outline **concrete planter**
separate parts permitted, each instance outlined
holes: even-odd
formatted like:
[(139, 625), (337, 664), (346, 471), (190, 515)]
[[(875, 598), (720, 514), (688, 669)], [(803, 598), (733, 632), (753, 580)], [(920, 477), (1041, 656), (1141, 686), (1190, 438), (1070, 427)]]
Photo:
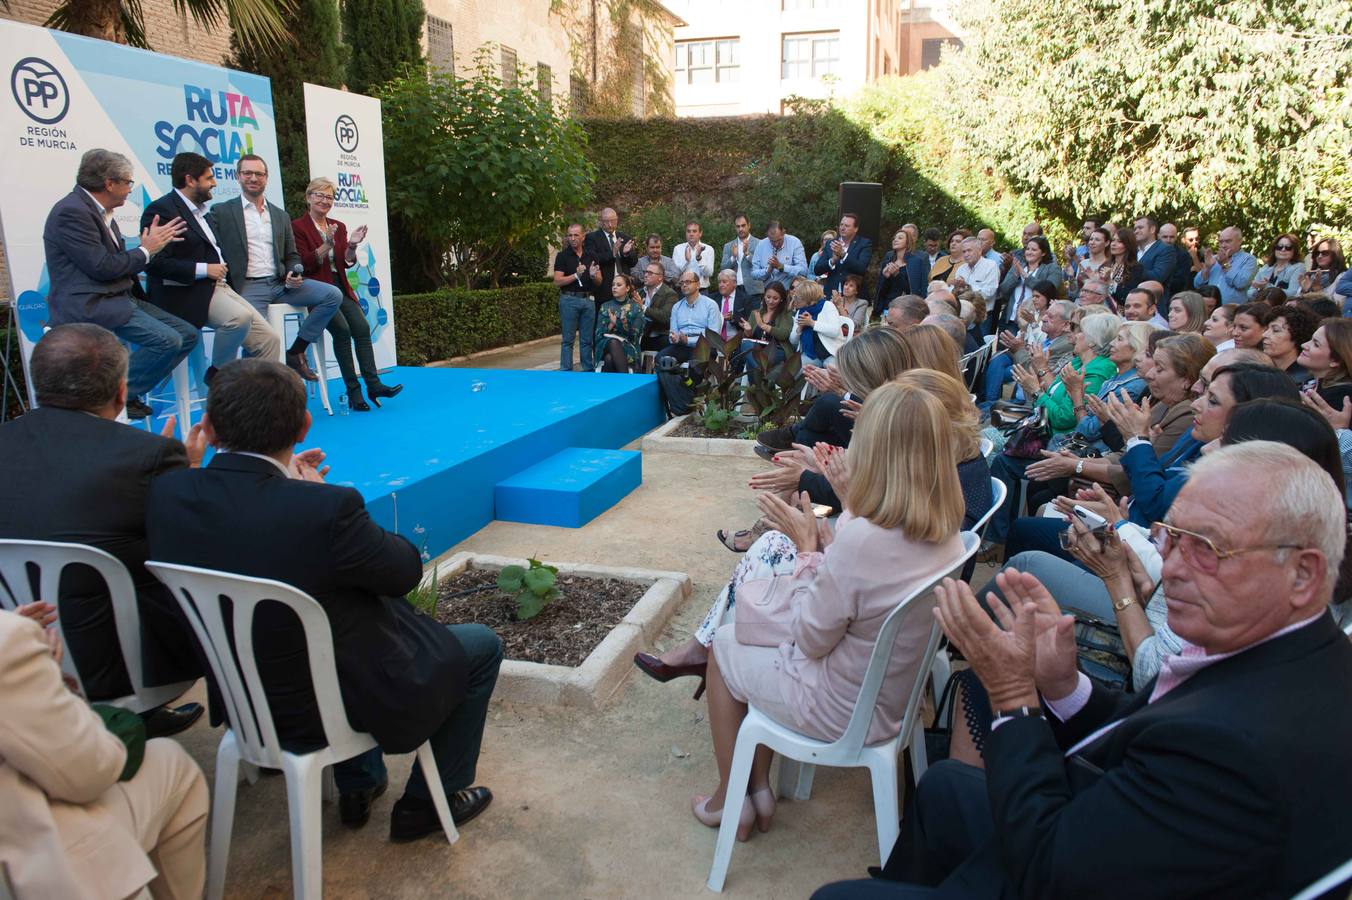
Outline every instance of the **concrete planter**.
[(640, 449), (645, 452), (676, 452), (699, 455), (734, 457), (755, 457), (754, 447), (757, 441), (748, 439), (704, 438), (672, 437), (671, 433), (688, 419), (688, 415), (675, 418), (644, 436)]
[[(632, 655), (655, 641), (680, 602), (689, 597), (693, 586), (686, 573), (580, 564), (552, 563), (561, 572), (596, 578), (608, 578), (651, 585), (626, 615), (576, 668), (508, 659), (503, 661), (494, 695), (496, 699), (529, 704), (599, 709), (611, 698), (632, 667)], [(468, 567), (496, 571), (510, 565), (528, 566), (528, 560), (459, 551), (436, 559), (425, 568), (429, 573), (435, 565), (438, 578), (454, 577)]]

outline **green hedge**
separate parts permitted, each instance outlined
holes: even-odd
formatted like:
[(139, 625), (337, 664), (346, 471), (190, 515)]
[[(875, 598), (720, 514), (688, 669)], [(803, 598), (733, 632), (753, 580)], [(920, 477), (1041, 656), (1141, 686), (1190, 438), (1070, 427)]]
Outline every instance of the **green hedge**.
[(402, 365), (417, 365), (558, 334), (560, 330), (558, 307), (559, 290), (548, 281), (490, 290), (444, 290), (431, 293), (395, 294), (394, 308), (398, 362)]

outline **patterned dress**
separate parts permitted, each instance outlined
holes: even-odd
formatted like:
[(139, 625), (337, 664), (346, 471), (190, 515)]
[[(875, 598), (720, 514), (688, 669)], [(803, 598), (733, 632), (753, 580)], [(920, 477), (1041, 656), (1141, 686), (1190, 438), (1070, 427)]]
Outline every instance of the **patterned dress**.
[(639, 357), (639, 347), (645, 324), (645, 319), (642, 306), (628, 297), (623, 304), (613, 299), (607, 300), (602, 306), (597, 317), (595, 332), (595, 347), (599, 358), (603, 351), (608, 339), (605, 335), (613, 335), (622, 339), (622, 346), (626, 357), (631, 365), (637, 365)]

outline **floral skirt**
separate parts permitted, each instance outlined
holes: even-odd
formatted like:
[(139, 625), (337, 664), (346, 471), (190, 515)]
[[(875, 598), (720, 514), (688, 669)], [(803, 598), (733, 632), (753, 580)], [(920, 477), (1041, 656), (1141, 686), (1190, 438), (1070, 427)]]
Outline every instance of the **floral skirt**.
[(731, 614), (736, 602), (736, 593), (738, 586), (750, 580), (766, 579), (778, 575), (792, 576), (795, 567), (797, 552), (796, 547), (790, 538), (781, 532), (771, 530), (765, 532), (753, 543), (737, 566), (729, 582), (715, 600), (695, 634), (695, 638), (704, 646), (709, 647), (720, 625), (732, 621)]

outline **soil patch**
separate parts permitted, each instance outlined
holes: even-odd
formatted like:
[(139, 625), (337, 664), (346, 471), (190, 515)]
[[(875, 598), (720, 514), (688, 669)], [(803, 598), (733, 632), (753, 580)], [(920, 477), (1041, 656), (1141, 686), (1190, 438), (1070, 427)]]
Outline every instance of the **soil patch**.
[(592, 651), (627, 614), (648, 589), (648, 584), (560, 572), (556, 583), (561, 595), (530, 620), (519, 622), (512, 618), (515, 605), (496, 588), (498, 571), (468, 567), (461, 573), (441, 579), (435, 618), (443, 624), (479, 623), (491, 627), (503, 641), (505, 658), (517, 660), (572, 667), (580, 665)]
[(727, 432), (716, 433), (706, 428), (701, 420), (690, 417), (666, 435), (667, 437), (690, 438), (743, 439), (743, 429), (747, 427), (736, 422)]

